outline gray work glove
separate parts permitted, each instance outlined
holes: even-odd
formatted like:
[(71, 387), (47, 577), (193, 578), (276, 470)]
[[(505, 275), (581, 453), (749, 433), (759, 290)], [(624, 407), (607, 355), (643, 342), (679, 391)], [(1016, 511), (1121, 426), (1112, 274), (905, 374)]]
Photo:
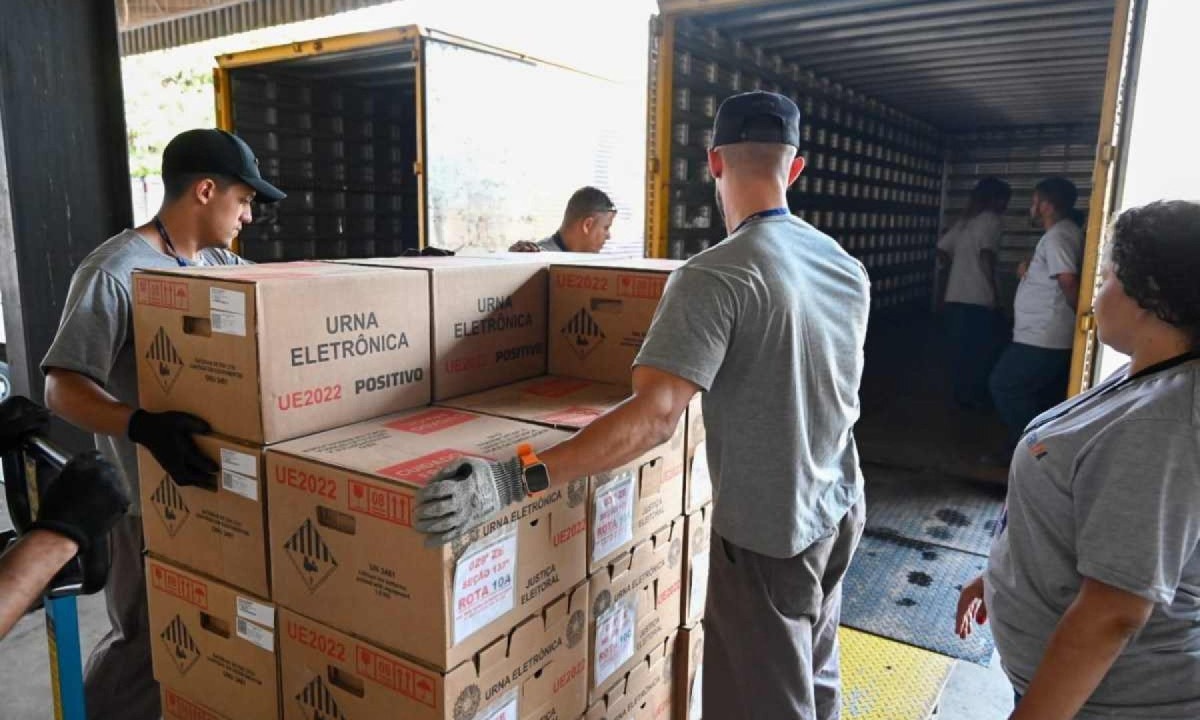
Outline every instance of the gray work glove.
[(472, 457), (463, 457), (451, 463), (417, 493), (416, 529), (428, 535), (426, 545), (432, 547), (442, 546), (478, 526), (508, 505), (523, 500), (526, 496), (520, 461), (516, 457), (504, 462), (496, 463)]

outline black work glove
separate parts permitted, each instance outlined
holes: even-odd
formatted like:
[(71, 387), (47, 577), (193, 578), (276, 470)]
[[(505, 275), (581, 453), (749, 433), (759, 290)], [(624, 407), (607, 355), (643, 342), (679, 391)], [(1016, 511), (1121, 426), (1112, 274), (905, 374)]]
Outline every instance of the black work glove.
[(128, 439), (147, 448), (155, 459), (179, 486), (197, 486), (215, 490), (219, 466), (200, 451), (192, 436), (210, 432), (210, 426), (203, 419), (186, 413), (173, 411), (153, 413), (138, 409), (131, 417), (128, 428)]
[(43, 434), (48, 427), (50, 418), (49, 411), (25, 397), (19, 396), (12, 396), (0, 403), (0, 451), (7, 451), (16, 448), (24, 438), (32, 434)]
[(30, 529), (46, 529), (75, 540), (81, 553), (86, 553), (93, 543), (102, 540), (119, 519), (125, 514), (130, 504), (130, 499), (115, 468), (96, 451), (88, 451), (70, 460), (57, 477), (49, 483), (39, 505), (38, 516)]

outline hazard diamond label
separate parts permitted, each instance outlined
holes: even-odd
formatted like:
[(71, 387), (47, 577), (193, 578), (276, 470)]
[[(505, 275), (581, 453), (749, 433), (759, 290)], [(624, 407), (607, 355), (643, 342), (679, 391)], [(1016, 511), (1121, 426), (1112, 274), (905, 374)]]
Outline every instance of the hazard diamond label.
[(336, 569), (338, 564), (310, 518), (285, 542), (284, 547), (308, 588), (313, 593)]
[(295, 698), (301, 707), (305, 718), (312, 718), (312, 720), (346, 720), (329, 689), (325, 684), (321, 675), (316, 675)]
[(162, 480), (152, 495), (151, 500), (165, 526), (170, 537), (174, 537), (190, 516), (190, 511), (178, 487), (168, 475), (164, 475)]
[(177, 615), (159, 636), (167, 646), (172, 660), (177, 667), (181, 675), (185, 675), (200, 657), (200, 651), (196, 643), (186, 627), (181, 617)]
[(586, 308), (581, 308), (576, 314), (571, 317), (561, 331), (563, 335), (567, 337), (574, 352), (581, 358), (587, 357), (605, 338), (605, 334)]
[(183, 360), (170, 340), (164, 328), (160, 327), (150, 347), (145, 356), (146, 360), (152, 371), (151, 373), (159, 384), (165, 394), (169, 394), (184, 366)]

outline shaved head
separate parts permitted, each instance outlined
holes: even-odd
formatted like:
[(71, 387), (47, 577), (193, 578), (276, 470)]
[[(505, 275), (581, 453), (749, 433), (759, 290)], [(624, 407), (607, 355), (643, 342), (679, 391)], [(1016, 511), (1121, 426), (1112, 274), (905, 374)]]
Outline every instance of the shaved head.
[(773, 179), (780, 178), (787, 178), (791, 164), (796, 155), (796, 148), (790, 145), (771, 143), (749, 142), (720, 146), (714, 150), (723, 158), (725, 171), (741, 178)]

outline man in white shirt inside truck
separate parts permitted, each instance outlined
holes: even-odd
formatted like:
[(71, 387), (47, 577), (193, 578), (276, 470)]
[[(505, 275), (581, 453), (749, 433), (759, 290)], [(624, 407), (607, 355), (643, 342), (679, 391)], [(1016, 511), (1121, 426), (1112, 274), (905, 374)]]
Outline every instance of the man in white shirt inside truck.
[(633, 396), (571, 438), (541, 453), (492, 462), (468, 457), (452, 464), (419, 493), (415, 524), (435, 542), (448, 542), (532, 492), (618, 467), (669, 439), (692, 396), (701, 391), (714, 493), (712, 555), (705, 623), (704, 714), (713, 718), (837, 718), (840, 707), (837, 632), (841, 601), (841, 583), (865, 523), (861, 475), (852, 429), (859, 415), (859, 395), (870, 288), (865, 269), (832, 239), (789, 213), (785, 191), (804, 168), (799, 156), (799, 111), (789, 99), (773, 93), (751, 92), (726, 99), (716, 115), (713, 147), (707, 156), (729, 237), (673, 272), (633, 369)]

